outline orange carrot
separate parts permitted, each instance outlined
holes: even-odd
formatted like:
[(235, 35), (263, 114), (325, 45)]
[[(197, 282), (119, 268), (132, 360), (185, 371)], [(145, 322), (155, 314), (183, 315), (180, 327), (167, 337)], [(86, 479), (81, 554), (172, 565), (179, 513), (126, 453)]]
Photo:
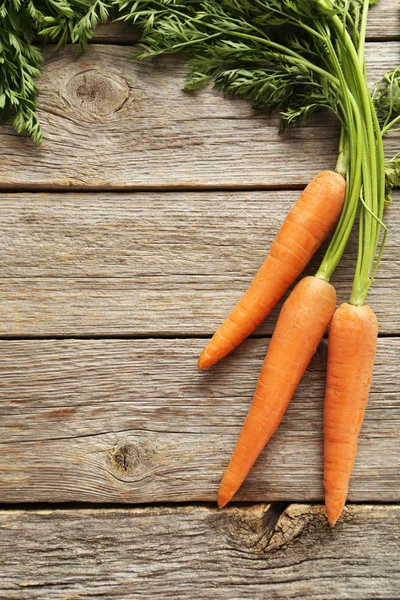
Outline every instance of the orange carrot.
[(222, 480), (218, 496), (218, 504), (220, 508), (230, 501), (244, 480), (263, 448), (277, 428), (284, 414), (289, 402), (335, 311), (336, 295), (334, 286), (316, 277), (306, 277), (298, 283), (282, 307), (259, 378), (251, 406), (229, 464)]
[(249, 335), (262, 322), (305, 267), (315, 252), (337, 222), (344, 204), (346, 184), (344, 178), (335, 171), (323, 171), (313, 178), (289, 212), (274, 241), (267, 257), (246, 292), (226, 320), (216, 332), (200, 356), (198, 363), (200, 369), (208, 368), (229, 353)]
[(344, 507), (348, 491), (349, 480), (353, 467), (357, 449), (357, 442), (365, 411), (372, 377), (377, 340), (378, 328), (375, 313), (367, 306), (355, 306), (345, 303), (338, 308), (333, 317), (329, 333), (328, 348), (328, 362), (324, 414), (324, 471), (325, 505), (329, 523), (332, 527), (338, 519)]

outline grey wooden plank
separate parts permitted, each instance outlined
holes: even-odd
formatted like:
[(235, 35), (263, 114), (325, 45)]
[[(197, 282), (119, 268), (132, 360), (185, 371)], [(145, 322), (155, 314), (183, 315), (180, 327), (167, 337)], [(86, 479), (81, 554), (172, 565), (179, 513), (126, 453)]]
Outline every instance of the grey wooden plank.
[[(280, 225), (299, 191), (269, 192), (124, 193), (28, 194), (0, 194), (0, 336), (165, 335), (211, 335), (237, 302), (261, 264)], [(386, 215), (389, 233), (383, 260), (368, 301), (376, 311), (381, 333), (400, 333), (400, 264), (398, 252), (400, 221), (397, 205), (400, 195), (396, 193), (394, 202)], [(354, 231), (353, 239), (334, 278), (340, 301), (348, 301), (355, 265), (358, 237)], [(278, 313), (277, 308), (259, 329), (258, 333), (271, 333)], [(305, 272), (310, 274), (315, 272), (324, 253), (321, 248)]]
[(66, 600), (89, 598), (115, 598), (129, 600), (144, 598), (160, 598), (241, 600), (257, 598), (323, 600), (396, 600), (400, 598), (400, 578), (397, 566), (400, 556), (400, 506), (352, 506), (345, 510), (342, 520), (332, 532), (327, 526), (322, 507), (295, 504), (289, 506), (280, 516), (275, 507), (257, 505), (246, 508), (232, 508), (218, 512), (214, 509), (201, 507), (149, 508), (98, 510), (0, 511), (0, 592), (2, 600)]
[[(205, 500), (215, 502), (218, 487), (249, 406), (268, 343), (266, 339), (248, 340), (232, 355), (207, 373), (197, 371), (196, 360), (205, 340), (79, 340), (3, 341), (0, 345), (1, 366), (0, 389), (0, 502), (62, 502), (67, 501), (148, 503)], [(237, 496), (237, 500), (321, 500), (323, 496), (322, 476), (323, 450), (322, 430), (326, 348), (324, 343), (312, 360), (279, 428), (257, 462)], [(400, 501), (399, 397), (400, 376), (396, 368), (400, 347), (400, 338), (379, 339), (374, 378), (349, 495), (351, 501)]]
[(369, 15), (368, 28), (367, 36), (370, 38), (379, 39), (383, 39), (398, 38), (400, 34), (400, 8), (398, 2), (395, 0), (380, 0), (375, 5), (371, 7)]
[[(128, 61), (132, 49), (123, 46), (91, 45), (84, 56), (75, 61), (75, 48), (67, 47), (57, 55), (49, 54), (40, 82), (39, 111), (43, 126), (45, 140), (42, 148), (37, 148), (29, 138), (16, 135), (10, 124), (0, 126), (2, 157), (0, 165), (0, 186), (17, 188), (70, 187), (119, 188), (164, 187), (208, 187), (287, 186), (305, 184), (316, 171), (334, 166), (338, 140), (338, 129), (333, 119), (323, 115), (309, 127), (278, 136), (277, 118), (253, 113), (247, 102), (228, 100), (211, 90), (198, 94), (185, 94), (181, 90), (185, 67), (182, 58), (172, 57), (138, 63)], [(399, 42), (368, 43), (368, 59), (371, 81), (381, 77), (386, 70), (399, 63)], [(386, 144), (392, 154), (397, 151), (399, 137), (397, 133)]]
[[(100, 24), (96, 29), (93, 37), (90, 43), (105, 44), (109, 43), (118, 45), (125, 44), (134, 44), (140, 40), (141, 34), (138, 28), (127, 22), (110, 21), (110, 22), (104, 24)], [(376, 17), (376, 10), (370, 14), (369, 28), (372, 33), (372, 35), (381, 37), (381, 32), (385, 35), (380, 24), (375, 25)], [(395, 29), (395, 18), (391, 18), (390, 30)], [(383, 0), (384, 4), (393, 4), (393, 0)]]

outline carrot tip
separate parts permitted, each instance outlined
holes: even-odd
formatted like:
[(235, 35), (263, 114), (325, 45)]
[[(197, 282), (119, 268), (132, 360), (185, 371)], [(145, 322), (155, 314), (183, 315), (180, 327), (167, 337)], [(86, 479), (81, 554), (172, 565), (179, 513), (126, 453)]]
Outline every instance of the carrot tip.
[(211, 358), (210, 357), (206, 351), (207, 350), (203, 350), (198, 360), (198, 367), (200, 370), (204, 370), (208, 368), (213, 365), (216, 361)]
[(232, 495), (219, 491), (218, 496), (218, 508), (221, 509), (231, 500), (232, 496)]
[(204, 364), (204, 360), (201, 355), (198, 360), (198, 369), (203, 370), (207, 368), (208, 367)]
[(336, 524), (342, 513), (342, 508), (340, 509), (330, 510), (326, 510), (327, 517), (329, 525), (332, 527)]

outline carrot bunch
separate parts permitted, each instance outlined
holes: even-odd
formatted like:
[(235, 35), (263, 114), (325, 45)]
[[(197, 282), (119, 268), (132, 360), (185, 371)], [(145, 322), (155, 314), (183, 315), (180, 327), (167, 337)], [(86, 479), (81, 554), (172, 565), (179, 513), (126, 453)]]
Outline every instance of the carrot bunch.
[[(329, 324), (328, 363), (325, 401), (324, 432), (325, 457), (324, 476), (326, 512), (330, 525), (335, 524), (344, 507), (357, 447), (357, 441), (367, 403), (372, 376), (378, 331), (377, 320), (372, 309), (356, 301), (351, 304), (344, 303), (336, 310), (336, 291), (322, 274), (326, 268), (326, 258), (316, 276), (302, 278), (283, 305), (259, 377), (251, 406), (219, 489), (217, 505), (221, 508), (230, 501), (239, 488), (264, 447), (279, 425), (293, 394)], [(293, 207), (277, 235), (267, 258), (237, 306), (200, 355), (198, 367), (205, 368), (224, 356), (249, 334), (278, 301), (276, 289), (285, 291), (296, 276), (299, 265), (307, 263), (315, 250), (335, 224), (345, 199), (345, 181), (341, 175), (328, 171), (318, 175), (312, 180)], [(296, 222), (295, 216), (308, 198), (315, 211), (305, 211), (301, 225), (302, 238), (309, 241), (300, 247), (295, 236), (286, 236), (287, 224)], [(280, 257), (280, 269), (272, 259), (280, 247), (286, 248)], [(281, 281), (271, 287), (269, 283), (272, 278), (277, 278), (277, 269), (281, 276)], [(315, 197), (309, 190), (317, 190)], [(289, 270), (293, 279), (287, 275)]]
[[(281, 310), (257, 384), (252, 404), (220, 486), (217, 503), (221, 507), (231, 500), (262, 450), (278, 426), (289, 402), (319, 342), (330, 324), (324, 424), (324, 475), (326, 511), (331, 526), (336, 522), (344, 506), (371, 382), (378, 329), (375, 313), (364, 303), (377, 271), (385, 242), (383, 212), (392, 187), (400, 183), (400, 158), (385, 164), (382, 137), (400, 121), (400, 68), (388, 73), (370, 94), (367, 83), (364, 48), (370, 0), (198, 0), (118, 0), (121, 7), (120, 19), (132, 22), (143, 30), (141, 58), (184, 51), (190, 58), (185, 90), (197, 90), (213, 80), (216, 88), (224, 93), (248, 98), (256, 109), (281, 110), (280, 130), (302, 125), (320, 108), (329, 108), (342, 126), (336, 170), (317, 174), (302, 193), (282, 224), (268, 255), (246, 292), (201, 353), (198, 365), (200, 369), (208, 368), (224, 357), (254, 331), (301, 273), (312, 256), (336, 225), (331, 240), (316, 275), (302, 279), (295, 287)], [(343, 254), (358, 214), (359, 220), (358, 255), (350, 301), (336, 309), (336, 293), (330, 279)]]
[[(265, 318), (302, 271), (320, 245), (341, 217), (327, 252), (316, 275), (302, 279), (295, 287), (282, 307), (258, 380), (252, 403), (230, 460), (221, 482), (218, 497), (218, 507), (223, 507), (232, 499), (264, 447), (279, 425), (293, 394), (329, 324), (328, 359), (324, 416), (324, 480), (326, 512), (330, 526), (335, 524), (344, 507), (356, 453), (358, 437), (366, 408), (373, 371), (378, 332), (377, 319), (372, 309), (364, 305), (365, 297), (376, 273), (381, 254), (374, 265), (379, 240), (385, 197), (385, 185), (382, 131), (366, 82), (362, 39), (358, 38), (358, 52), (346, 29), (339, 29), (339, 18), (334, 15), (326, 42), (333, 53), (332, 32), (343, 45), (343, 54), (332, 61), (333, 70), (342, 89), (347, 122), (342, 128), (341, 147), (336, 172), (326, 171), (314, 177), (288, 214), (273, 243), (267, 257), (244, 295), (201, 353), (198, 363), (200, 369), (210, 367), (240, 344)], [(343, 304), (336, 310), (336, 291), (329, 281), (342, 255), (358, 211), (360, 215), (358, 260), (350, 304)], [(365, 36), (365, 26), (369, 5), (365, 1), (361, 21), (361, 36)], [(324, 27), (315, 27), (322, 34)]]
[[(316, 276), (308, 276), (300, 280), (283, 305), (259, 377), (251, 406), (219, 489), (217, 505), (221, 508), (230, 501), (239, 488), (264, 447), (279, 425), (294, 392), (327, 328), (330, 324), (324, 428), (326, 509), (329, 522), (333, 526), (341, 514), (346, 499), (349, 481), (355, 458), (358, 436), (366, 407), (372, 375), (378, 330), (376, 318), (370, 307), (344, 304), (336, 310), (336, 290), (323, 275), (326, 270), (326, 257)], [(288, 214), (273, 243), (269, 254), (247, 290), (228, 318), (217, 331), (199, 357), (198, 365), (201, 369), (209, 367), (223, 357), (248, 336), (270, 311), (287, 289), (337, 222), (345, 201), (346, 185), (344, 178), (336, 172), (327, 171), (319, 174), (309, 184)], [(298, 233), (294, 236), (290, 227)]]

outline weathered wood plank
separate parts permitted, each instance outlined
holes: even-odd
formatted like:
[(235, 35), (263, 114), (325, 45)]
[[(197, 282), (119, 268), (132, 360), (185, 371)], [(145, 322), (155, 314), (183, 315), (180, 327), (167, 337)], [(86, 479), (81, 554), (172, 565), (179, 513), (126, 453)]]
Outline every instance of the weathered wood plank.
[[(262, 262), (279, 226), (299, 192), (243, 192), (99, 194), (0, 194), (0, 336), (29, 335), (34, 336), (69, 335), (211, 335), (240, 297)], [(368, 300), (378, 314), (381, 333), (400, 333), (400, 261), (398, 252), (400, 224), (397, 195), (386, 216), (390, 229), (383, 261)], [(335, 276), (340, 302), (348, 299), (355, 266), (356, 240), (356, 234)], [(272, 333), (278, 310), (258, 330), (264, 333)], [(306, 272), (314, 273), (324, 253), (320, 250)]]
[(275, 599), (337, 600), (400, 599), (400, 578), (398, 564), (400, 557), (400, 506), (350, 506), (334, 530), (329, 530), (321, 506), (289, 505), (280, 517), (275, 507), (260, 505), (219, 511), (203, 507), (115, 509), (110, 510), (0, 511), (0, 593), (2, 600), (68, 600), (83, 598), (115, 598), (127, 600), (142, 598), (223, 599), (227, 600), (264, 598)]
[[(400, 10), (397, 0), (379, 0), (379, 3), (370, 9), (367, 31), (367, 39), (376, 40), (394, 39), (400, 37)], [(137, 42), (140, 38), (140, 31), (128, 23), (116, 22), (110, 22), (97, 28), (92, 42), (99, 43), (130, 44)]]
[[(119, 45), (134, 44), (140, 40), (141, 34), (138, 28), (127, 22), (107, 22), (109, 23), (99, 25), (96, 29), (93, 37), (90, 43), (103, 44), (112, 44)], [(384, 37), (389, 37), (383, 31), (380, 23), (382, 15), (378, 17), (378, 23), (375, 24), (376, 20), (376, 12), (374, 9), (374, 13), (370, 13), (369, 27), (371, 34), (374, 38), (378, 37), (380, 39), (382, 32)], [(392, 38), (396, 35), (395, 28), (395, 18), (391, 18), (391, 24), (389, 28), (391, 31), (393, 28)], [(383, 0), (384, 4), (393, 4), (393, 0)], [(384, 6), (382, 12), (386, 12)]]
[[(138, 63), (128, 61), (131, 51), (127, 46), (91, 45), (86, 54), (78, 60), (73, 60), (75, 49), (69, 47), (56, 55), (50, 54), (40, 82), (39, 112), (43, 125), (45, 140), (43, 147), (38, 149), (27, 137), (17, 136), (10, 124), (0, 127), (2, 158), (0, 165), (0, 185), (15, 187), (130, 187), (236, 187), (278, 185), (283, 186), (305, 184), (316, 171), (334, 166), (338, 140), (338, 130), (333, 118), (321, 117), (312, 126), (278, 136), (277, 119), (253, 113), (247, 102), (228, 100), (211, 90), (198, 94), (184, 94), (181, 89), (185, 69), (183, 61), (177, 57), (172, 57)], [(368, 50), (370, 76), (372, 81), (380, 78), (385, 71), (399, 63), (399, 42), (369, 43)], [(391, 153), (398, 151), (399, 137), (397, 133), (386, 143)]]
[[(204, 340), (135, 340), (3, 341), (0, 345), (1, 366), (0, 391), (0, 502), (52, 501), (129, 502), (143, 503), (171, 501), (215, 500), (219, 483), (247, 411), (268, 343), (265, 338), (246, 342), (232, 355), (208, 373), (198, 373), (196, 361)], [(322, 432), (325, 350), (323, 344), (312, 362), (290, 405), (281, 425), (253, 469), (237, 496), (238, 500), (319, 500), (323, 498), (322, 475)], [(398, 362), (400, 338), (380, 339), (370, 400), (359, 443), (359, 450), (348, 497), (353, 501), (400, 501), (399, 397), (400, 373), (392, 367)]]
[(373, 39), (398, 38), (400, 34), (400, 7), (396, 0), (380, 0), (377, 4), (371, 8), (369, 15), (368, 28), (368, 34), (369, 39)]

